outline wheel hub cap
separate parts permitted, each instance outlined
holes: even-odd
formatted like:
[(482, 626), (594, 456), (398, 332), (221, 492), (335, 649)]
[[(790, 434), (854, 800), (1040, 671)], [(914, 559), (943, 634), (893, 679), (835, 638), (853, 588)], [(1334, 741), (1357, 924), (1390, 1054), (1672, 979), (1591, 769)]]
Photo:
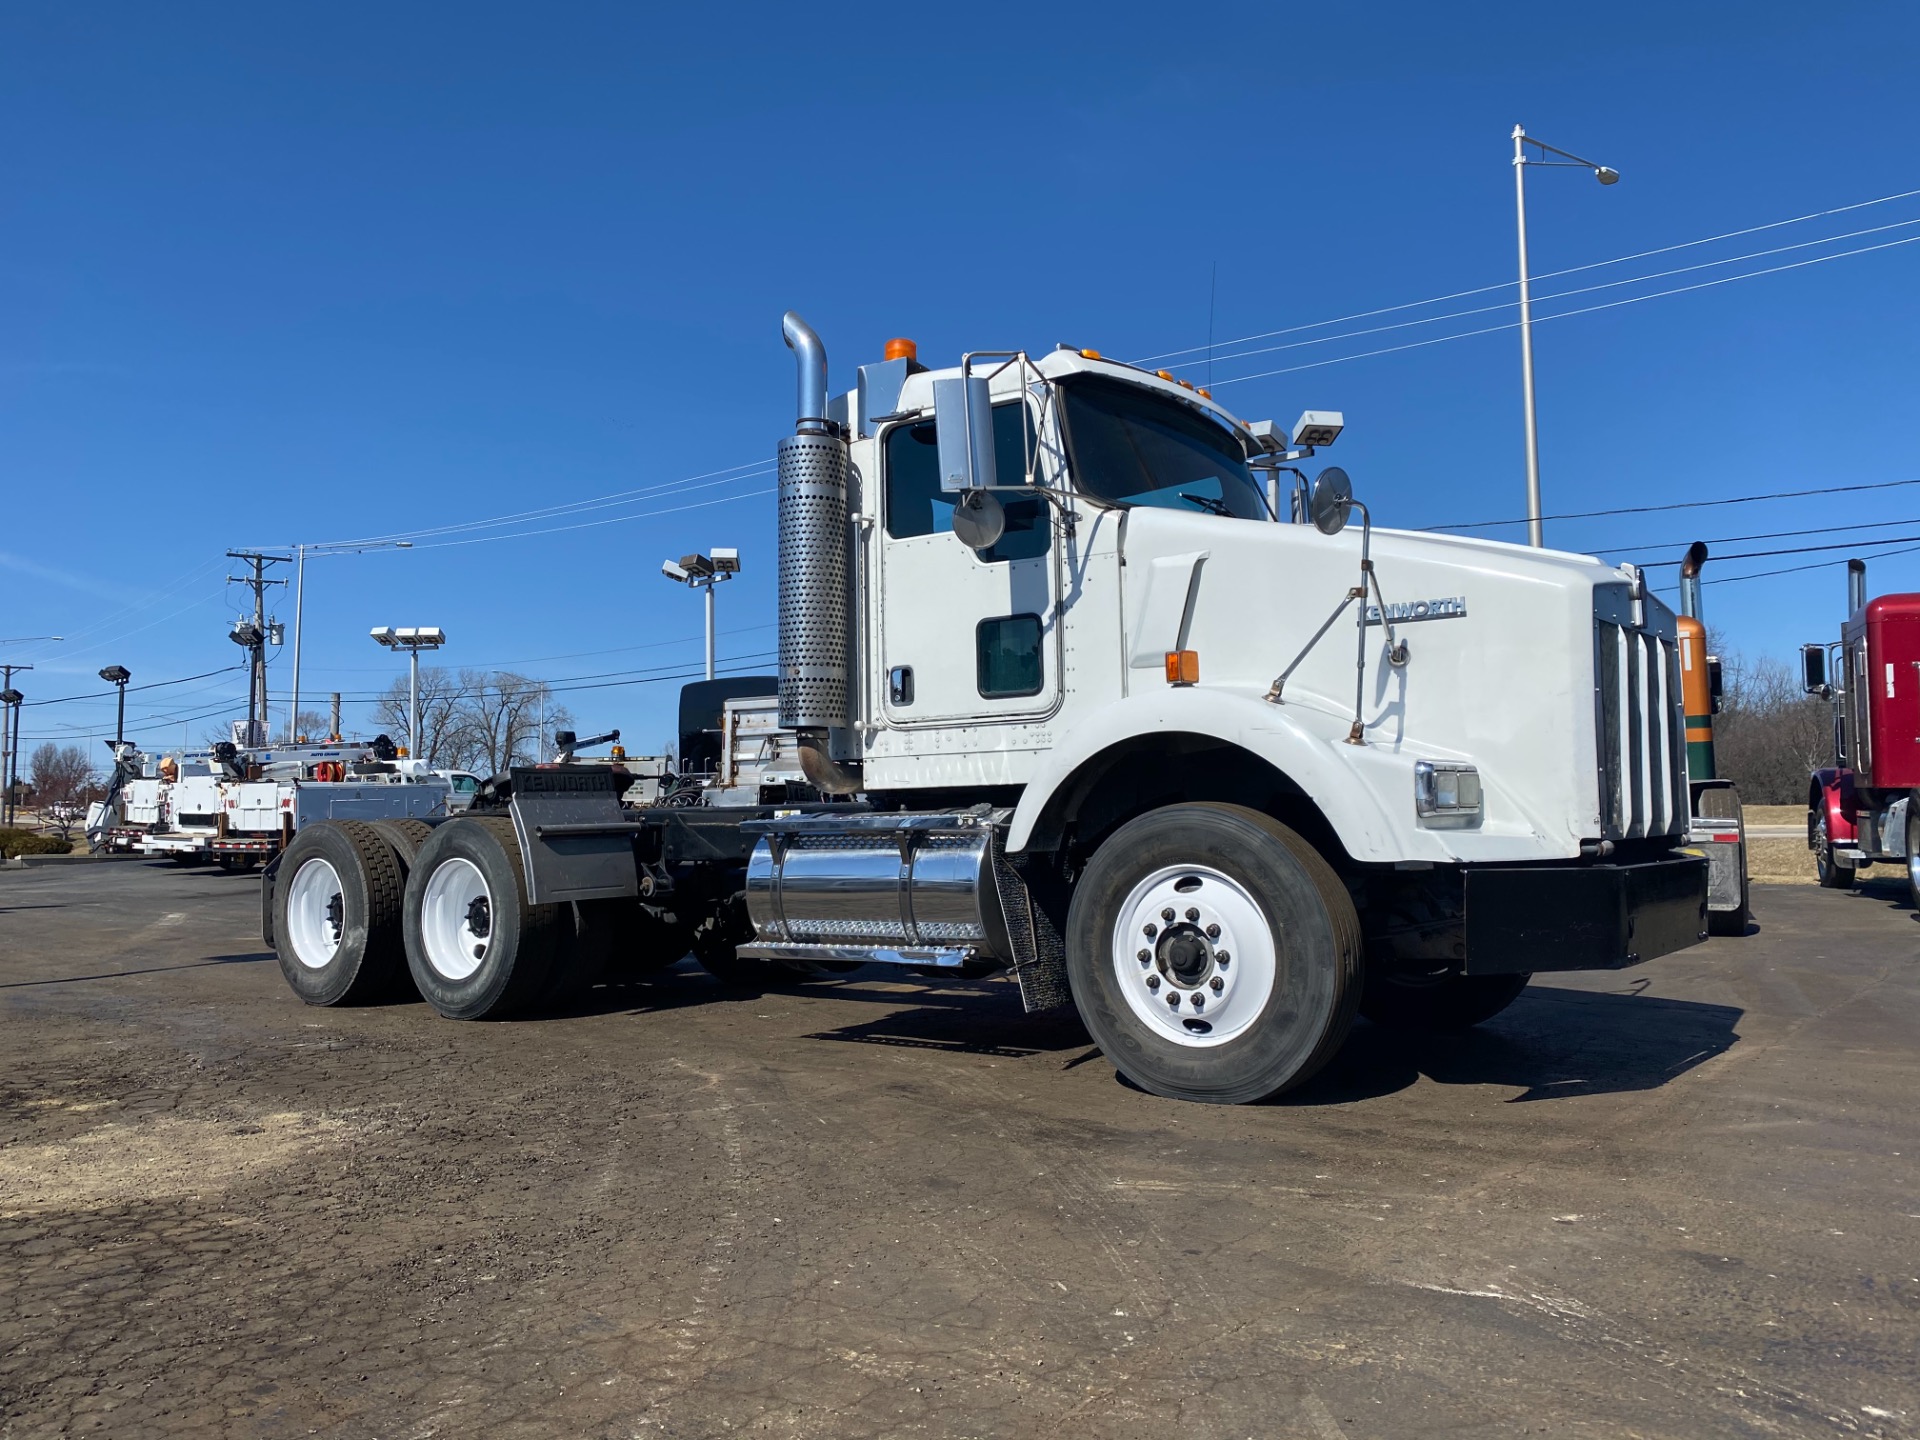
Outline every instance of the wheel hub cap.
[(463, 981), (479, 969), (486, 956), (491, 936), (491, 897), (485, 879), (476, 865), (461, 857), (451, 857), (439, 864), (428, 878), (421, 899), (420, 934), (427, 961), (433, 970), (450, 981)]
[(1113, 966), (1123, 995), (1132, 1011), (1160, 1036), (1183, 1046), (1204, 1047), (1224, 1043), (1247, 1030), (1265, 1009), (1277, 979), (1278, 953), (1273, 930), (1257, 900), (1236, 878), (1207, 866), (1182, 866), (1159, 870), (1141, 880), (1122, 904), (1112, 938)]

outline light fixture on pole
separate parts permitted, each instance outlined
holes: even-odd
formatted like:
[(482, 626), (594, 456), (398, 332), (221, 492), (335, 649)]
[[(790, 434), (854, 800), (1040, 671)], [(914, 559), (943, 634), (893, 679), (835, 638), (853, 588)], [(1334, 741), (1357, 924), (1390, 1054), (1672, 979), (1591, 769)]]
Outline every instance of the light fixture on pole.
[(668, 578), (705, 592), (705, 673), (708, 680), (715, 678), (715, 613), (714, 586), (733, 577), (741, 568), (738, 549), (715, 546), (711, 555), (695, 554), (683, 556), (678, 562), (671, 560), (663, 561), (662, 572)]
[(304, 560), (309, 555), (327, 555), (365, 552), (386, 549), (408, 549), (414, 546), (412, 541), (377, 541), (364, 543), (344, 542), (295, 545), (296, 559), (294, 641), (288, 735), (290, 743), (298, 740), (302, 644), (302, 626), (304, 583)]
[[(1529, 538), (1531, 546), (1543, 547), (1544, 537), (1538, 456), (1531, 322), (1530, 285), (1525, 204), (1525, 171), (1528, 166), (1590, 169), (1600, 184), (1609, 186), (1619, 182), (1619, 172), (1529, 137), (1519, 124), (1513, 129), (1519, 271), (1520, 332), (1522, 348)], [(1563, 159), (1529, 158), (1524, 149), (1529, 146)]]
[(124, 667), (116, 664), (105, 667), (98, 672), (101, 679), (113, 684), (118, 688), (118, 695), (115, 743), (116, 747), (124, 741), (124, 699), (127, 685), (131, 678), (131, 673)]
[(410, 758), (422, 759), (419, 741), (418, 657), (420, 650), (439, 650), (446, 642), (445, 632), (437, 627), (388, 627), (372, 628), (371, 637), (385, 648), (408, 651), (410, 658), (410, 701), (408, 731)]
[(0, 823), (11, 825), (13, 819), (15, 794), (17, 783), (17, 752), (19, 741), (20, 706), (25, 696), (10, 684), (13, 671), (34, 668), (30, 666), (7, 666), (5, 670), (6, 688), (0, 690), (0, 783), (4, 783), (4, 795), (0, 795)]

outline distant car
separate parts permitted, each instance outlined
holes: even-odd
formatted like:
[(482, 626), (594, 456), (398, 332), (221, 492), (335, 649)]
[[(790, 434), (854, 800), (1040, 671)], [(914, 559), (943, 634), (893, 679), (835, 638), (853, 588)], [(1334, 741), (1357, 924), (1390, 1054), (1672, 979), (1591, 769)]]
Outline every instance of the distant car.
[(469, 772), (451, 770), (442, 772), (449, 781), (451, 789), (447, 802), (449, 812), (465, 811), (470, 807), (481, 782), (480, 777)]

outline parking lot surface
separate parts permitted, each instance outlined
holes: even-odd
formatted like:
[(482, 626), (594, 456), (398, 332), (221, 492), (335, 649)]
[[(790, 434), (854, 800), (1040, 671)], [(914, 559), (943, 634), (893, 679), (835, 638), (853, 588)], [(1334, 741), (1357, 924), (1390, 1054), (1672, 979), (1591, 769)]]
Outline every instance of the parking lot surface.
[(143, 864), (77, 865), (0, 874), (0, 1435), (975, 1436), (1900, 1436), (1920, 1434), (1920, 926), (1891, 883), (1848, 896), (1803, 886), (1755, 889), (1756, 930), (1626, 972), (1543, 978), (1505, 1015), (1467, 1035), (1413, 1041), (1361, 1024), (1330, 1071), (1280, 1103), (1232, 1110), (1164, 1102), (1121, 1084), (1068, 1013), (1023, 1016), (1011, 984), (902, 983), (877, 970), (755, 998), (722, 991), (691, 963), (651, 981), (599, 990), (570, 1012), (503, 1024), (444, 1023), (421, 1004), (323, 1011), (298, 1004), (259, 941), (256, 879)]

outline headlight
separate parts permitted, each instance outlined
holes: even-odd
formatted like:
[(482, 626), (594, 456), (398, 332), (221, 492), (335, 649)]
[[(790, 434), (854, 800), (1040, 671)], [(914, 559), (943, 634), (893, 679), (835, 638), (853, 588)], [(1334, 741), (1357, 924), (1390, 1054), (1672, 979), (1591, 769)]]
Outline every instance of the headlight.
[(1422, 817), (1479, 815), (1482, 807), (1482, 785), (1476, 767), (1463, 763), (1421, 760), (1415, 764), (1416, 812)]

